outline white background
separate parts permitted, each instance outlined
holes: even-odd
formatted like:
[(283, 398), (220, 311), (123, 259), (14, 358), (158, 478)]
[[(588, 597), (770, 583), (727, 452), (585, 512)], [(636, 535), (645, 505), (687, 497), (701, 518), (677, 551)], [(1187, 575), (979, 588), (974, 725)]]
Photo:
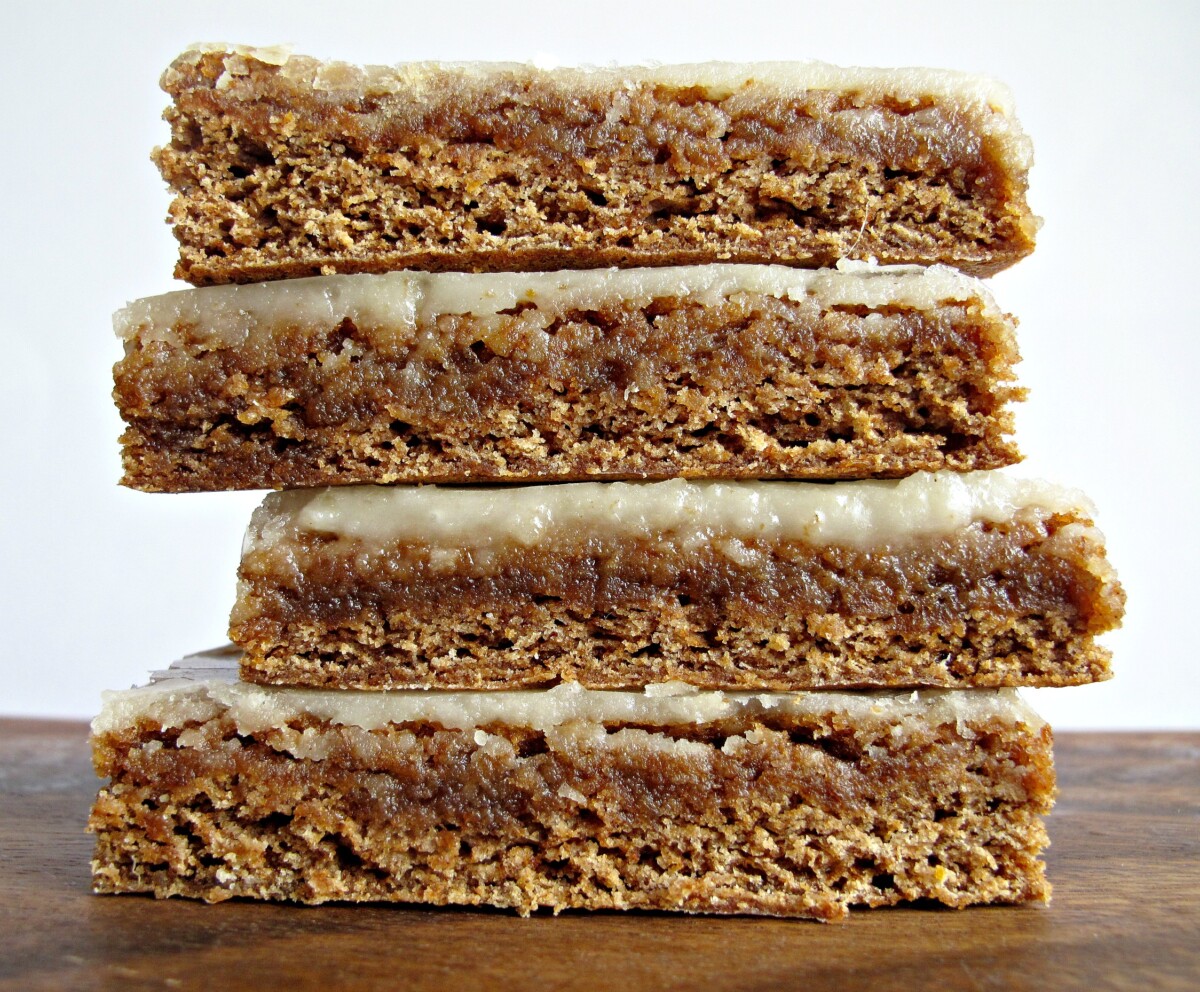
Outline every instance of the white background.
[(110, 367), (120, 354), (108, 317), (129, 299), (169, 290), (176, 245), (163, 220), (169, 198), (147, 154), (167, 138), (157, 77), (174, 55), (192, 41), (291, 42), (303, 53), (356, 61), (553, 58), (568, 63), (818, 58), (844, 64), (942, 66), (988, 73), (1008, 81), (1036, 150), (1031, 201), (1046, 221), (1036, 254), (992, 282), (1000, 304), (1021, 318), (1022, 378), (1033, 393), (1019, 414), (1018, 438), (1028, 456), (1022, 471), (1079, 486), (1091, 493), (1130, 599), (1125, 628), (1110, 637), (1118, 678), (1100, 686), (1035, 692), (1035, 705), (1059, 728), (1200, 726), (1200, 663), (1195, 648), (1197, 527), (1197, 270), (1191, 256), (1198, 234), (1200, 5), (1180, 3), (1037, 3), (699, 2), (357, 3), (339, 2), (144, 4), (111, 1), (97, 4), (13, 3), (0, 12), (0, 175), (4, 340), (0, 391), (3, 650), (0, 713), (83, 717), (96, 711), (100, 689), (127, 686), (182, 653), (223, 642), (242, 532), (257, 494), (147, 495), (118, 488), (120, 423), (110, 401)]

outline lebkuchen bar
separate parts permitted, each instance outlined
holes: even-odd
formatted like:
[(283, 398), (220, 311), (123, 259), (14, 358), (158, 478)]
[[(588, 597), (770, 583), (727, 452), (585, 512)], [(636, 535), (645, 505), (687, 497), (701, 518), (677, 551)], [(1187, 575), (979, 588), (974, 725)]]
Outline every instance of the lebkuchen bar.
[(1120, 623), (1124, 601), (1087, 502), (1079, 493), (994, 472), (922, 474), (903, 480), (838, 483), (734, 482), (585, 483), (514, 488), (348, 487), (270, 494), (253, 516), (244, 547), (230, 637), (243, 648), (242, 677), (260, 683), (367, 689), (398, 687), (502, 689), (576, 681), (590, 688), (623, 688), (673, 680), (721, 689), (944, 686), (949, 687), (1070, 685), (1109, 678), (1109, 653), (1094, 638)]
[(594, 478), (903, 476), (919, 470), (995, 468), (1018, 460), (1009, 401), (1024, 395), (1013, 383), (1013, 320), (998, 310), (982, 283), (946, 268), (874, 267), (859, 263), (818, 271), (743, 265), (518, 274), (408, 273), (328, 277), (181, 291), (132, 303), (114, 317), (126, 354), (115, 370), (117, 403), (129, 427), (123, 436), (126, 485), (160, 491), (298, 487), (353, 483), (564, 480)]
[(197, 897), (214, 902), (237, 897), (318, 903), (336, 899), (501, 906), (526, 914), (539, 908), (644, 909), (842, 918), (849, 908), (928, 899), (956, 907), (974, 903), (1044, 901), (1050, 893), (1038, 855), (1047, 842), (1042, 820), (1054, 792), (1050, 731), (1010, 690), (901, 693), (701, 693), (676, 684), (631, 692), (590, 691), (569, 683), (545, 690), (478, 693), (425, 691), (355, 692), (263, 688), (238, 682), (232, 657), (219, 653), (192, 659), (145, 688), (108, 693), (91, 736), (96, 770), (106, 780), (88, 822), (97, 839), (92, 872), (96, 891)]
[(183, 52), (163, 74), (172, 140), (154, 156), (175, 196), (170, 215), (181, 247), (177, 276), (198, 285), (399, 269), (524, 270), (734, 262), (827, 266), (845, 258), (921, 264), (946, 263), (983, 276), (1001, 269), (1032, 251), (1037, 224), (1025, 201), (1031, 146), (1013, 116), (1009, 91), (991, 80), (947, 71), (848, 69), (813, 63), (728, 64), (547, 70), (525, 65), (472, 63), (358, 67), (263, 49), (216, 46)]

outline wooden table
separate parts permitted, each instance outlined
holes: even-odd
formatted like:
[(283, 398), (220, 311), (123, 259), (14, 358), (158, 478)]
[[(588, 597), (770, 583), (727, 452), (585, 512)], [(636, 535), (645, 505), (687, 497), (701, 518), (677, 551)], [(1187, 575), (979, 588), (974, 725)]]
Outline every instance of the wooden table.
[(215, 906), (138, 897), (95, 897), (89, 891), (90, 840), (82, 829), (95, 788), (83, 724), (0, 719), (0, 989), (242, 989), (303, 988), (490, 989), (865, 989), (1200, 989), (1200, 734), (1061, 734), (1057, 744), (1061, 797), (1051, 822), (1050, 874), (1056, 888), (1052, 908), (982, 908), (964, 911), (898, 909), (856, 913), (843, 926), (779, 920), (614, 913), (521, 919), (502, 912), (342, 906), (306, 908), (240, 903)]

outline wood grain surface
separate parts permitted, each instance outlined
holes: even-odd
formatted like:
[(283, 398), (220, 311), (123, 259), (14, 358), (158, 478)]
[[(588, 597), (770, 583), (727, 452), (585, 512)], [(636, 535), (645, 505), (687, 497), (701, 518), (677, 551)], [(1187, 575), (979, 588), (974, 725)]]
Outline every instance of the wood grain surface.
[(1200, 734), (1062, 734), (1056, 743), (1061, 798), (1049, 824), (1054, 845), (1047, 858), (1056, 896), (1050, 908), (898, 909), (855, 912), (845, 924), (641, 913), (569, 914), (521, 919), (502, 912), (359, 906), (296, 907), (231, 902), (215, 906), (140, 897), (97, 897), (89, 892), (90, 839), (82, 830), (97, 783), (91, 773), (84, 724), (0, 720), (0, 990), (79, 989), (462, 989), (715, 990), (834, 989), (1200, 989)]

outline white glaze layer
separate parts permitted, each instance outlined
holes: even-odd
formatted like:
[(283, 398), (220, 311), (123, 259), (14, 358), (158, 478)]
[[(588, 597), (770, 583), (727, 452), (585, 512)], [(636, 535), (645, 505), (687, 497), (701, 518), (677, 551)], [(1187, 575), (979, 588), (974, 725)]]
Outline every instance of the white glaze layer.
[(892, 68), (844, 67), (816, 61), (786, 61), (736, 63), (719, 61), (669, 65), (593, 66), (567, 67), (545, 64), (489, 62), (416, 62), (390, 66), (372, 65), (362, 66), (292, 54), (289, 46), (256, 47), (223, 43), (193, 44), (175, 60), (175, 65), (195, 64), (205, 52), (225, 53), (225, 72), (215, 85), (223, 90), (248, 73), (252, 60), (279, 68), (288, 79), (324, 92), (360, 91), (375, 94), (405, 91), (417, 94), (435, 91), (448, 73), (476, 79), (503, 76), (548, 78), (559, 84), (587, 89), (617, 90), (643, 84), (701, 88), (709, 100), (724, 100), (748, 88), (793, 95), (811, 90), (856, 93), (868, 98), (889, 97), (908, 101), (932, 97), (984, 104), (1001, 113), (1012, 114), (1013, 103), (1010, 88), (993, 78), (954, 70), (914, 67)]
[(569, 682), (550, 689), (489, 692), (420, 690), (362, 691), (262, 687), (237, 680), (237, 651), (228, 647), (185, 658), (144, 687), (104, 693), (102, 711), (92, 724), (93, 734), (113, 733), (147, 719), (167, 730), (229, 714), (240, 734), (256, 734), (308, 717), (330, 724), (372, 729), (428, 722), (450, 729), (469, 730), (493, 724), (546, 731), (571, 724), (686, 726), (739, 717), (749, 722), (766, 713), (837, 714), (857, 722), (894, 722), (900, 734), (917, 726), (959, 725), (991, 720), (1038, 729), (1043, 723), (1014, 690), (923, 690), (912, 692), (736, 692), (702, 691), (676, 684), (637, 691), (588, 690)]
[[(842, 305), (927, 311), (945, 303), (975, 301), (983, 311), (996, 312), (994, 300), (981, 282), (945, 266), (879, 266), (845, 261), (837, 269), (801, 270), (784, 266), (729, 264), (651, 268), (582, 270), (535, 273), (429, 273), (404, 271), (384, 274), (328, 276), (183, 290), (134, 301), (114, 315), (114, 330), (124, 341), (175, 341), (182, 337), (235, 347), (258, 335), (289, 326), (323, 332), (349, 318), (365, 336), (412, 343), (419, 327), (430, 330), (440, 315), (471, 315), (485, 321), (517, 306), (535, 308), (543, 328), (566, 312), (622, 303), (644, 308), (657, 298), (679, 298), (710, 307), (738, 294), (751, 293), (795, 301), (811, 301), (823, 310)], [(874, 323), (868, 320), (858, 325), (870, 337)]]
[(1024, 514), (1043, 519), (1056, 513), (1092, 517), (1091, 505), (1082, 493), (1042, 481), (1022, 479), (998, 472), (920, 473), (902, 480), (827, 483), (691, 481), (676, 479), (660, 482), (586, 482), (547, 486), (483, 487), (339, 487), (271, 493), (254, 514), (243, 546), (246, 553), (284, 543), (304, 533), (328, 534), (376, 547), (405, 543), (471, 551), (598, 538), (630, 538), (693, 547), (702, 542), (777, 540), (855, 547), (899, 546), (931, 535), (950, 534), (976, 522), (1004, 522)]

